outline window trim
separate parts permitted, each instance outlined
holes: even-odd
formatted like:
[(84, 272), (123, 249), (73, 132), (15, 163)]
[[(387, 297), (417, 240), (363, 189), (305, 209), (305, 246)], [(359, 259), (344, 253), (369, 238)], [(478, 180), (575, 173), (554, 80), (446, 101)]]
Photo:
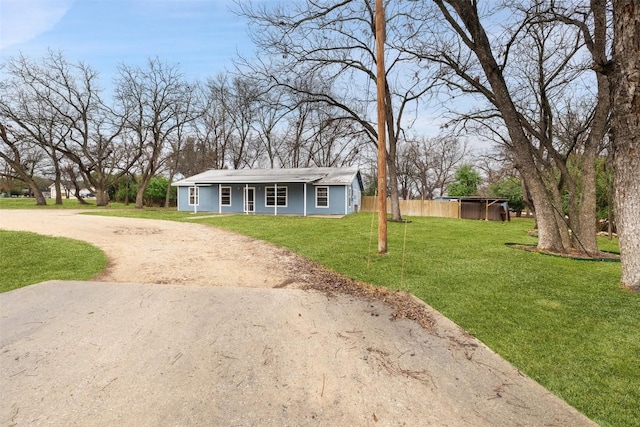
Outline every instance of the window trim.
[[(330, 207), (329, 194), (329, 187), (327, 186), (316, 186), (315, 189), (315, 207), (321, 209), (327, 209)], [(321, 189), (327, 190), (326, 191), (326, 195), (324, 196), (326, 199), (326, 205), (320, 205), (319, 202), (319, 194), (318, 194)]]
[[(265, 186), (265, 207), (271, 207), (273, 208), (277, 207), (279, 208), (284, 207), (288, 207), (288, 186), (272, 185), (274, 186)], [(278, 204), (278, 200), (280, 196), (277, 194), (281, 191), (284, 191), (284, 204)], [(270, 199), (269, 192), (270, 190), (274, 192), (274, 204), (269, 204), (269, 197)], [(277, 192), (275, 191), (277, 187)]]
[[(230, 186), (221, 186), (220, 189), (220, 205), (225, 207), (229, 207), (232, 206), (232, 187)], [(229, 194), (228, 195), (228, 203), (224, 203), (224, 199), (226, 196), (222, 193), (226, 190), (228, 190)]]

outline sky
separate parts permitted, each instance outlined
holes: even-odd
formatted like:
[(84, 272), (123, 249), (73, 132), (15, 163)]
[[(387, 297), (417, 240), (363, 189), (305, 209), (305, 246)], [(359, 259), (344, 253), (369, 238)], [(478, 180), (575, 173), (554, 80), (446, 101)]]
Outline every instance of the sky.
[[(233, 61), (239, 54), (249, 59), (256, 57), (256, 49), (249, 37), (247, 21), (230, 11), (235, 5), (234, 0), (0, 0), (0, 61), (22, 54), (33, 59), (45, 57), (49, 49), (62, 52), (67, 60), (73, 63), (81, 61), (100, 72), (100, 85), (108, 91), (117, 75), (118, 65), (145, 67), (148, 59), (157, 58), (170, 65), (177, 64), (187, 79), (205, 80), (225, 71), (234, 71)], [(427, 134), (438, 134), (440, 118), (422, 114), (414, 124), (414, 129)]]
[(179, 64), (181, 70), (188, 79), (204, 79), (233, 68), (232, 60), (239, 54), (250, 57), (254, 54), (254, 48), (248, 36), (246, 21), (230, 12), (234, 4), (232, 0), (0, 0), (0, 63), (7, 58), (21, 54), (34, 58), (45, 56), (48, 49), (62, 51), (66, 59), (72, 62), (83, 61), (99, 71), (103, 85), (108, 85), (116, 74), (118, 65), (143, 66), (149, 58), (157, 58), (169, 64)]

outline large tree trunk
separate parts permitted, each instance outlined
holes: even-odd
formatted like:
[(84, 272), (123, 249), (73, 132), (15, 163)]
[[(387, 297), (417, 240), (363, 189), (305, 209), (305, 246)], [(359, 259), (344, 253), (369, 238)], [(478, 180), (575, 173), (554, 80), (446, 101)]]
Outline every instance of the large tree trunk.
[(519, 169), (523, 179), (526, 183), (528, 192), (531, 196), (531, 201), (535, 209), (536, 224), (538, 231), (538, 243), (537, 247), (542, 250), (561, 253), (569, 252), (571, 246), (571, 242), (569, 236), (567, 223), (562, 212), (561, 196), (558, 189), (548, 188), (529, 156), (522, 159), (516, 157), (520, 166)]
[(582, 162), (580, 183), (581, 183), (580, 191), (576, 194), (579, 198), (576, 211), (569, 215), (570, 226), (573, 240), (572, 245), (579, 251), (593, 257), (599, 255), (599, 250), (597, 244), (597, 232), (596, 227), (597, 223), (596, 208), (596, 186), (595, 157), (585, 152)]
[[(61, 179), (62, 175), (58, 162), (54, 160), (55, 176), (54, 185), (56, 193), (55, 204), (58, 205), (62, 205)], [(54, 152), (54, 156), (51, 157), (55, 157), (55, 150)]]
[(36, 205), (40, 206), (44, 206), (47, 204), (44, 196), (42, 192), (39, 188), (37, 184), (31, 177), (27, 176), (25, 177), (21, 177), (29, 186), (36, 200)]
[(136, 196), (135, 208), (138, 209), (142, 209), (144, 206), (144, 190), (138, 189)]
[(592, 37), (593, 43), (589, 48), (593, 60), (597, 87), (597, 103), (594, 116), (582, 154), (578, 153), (578, 163), (571, 178), (572, 182), (577, 184), (574, 194), (577, 199), (576, 211), (570, 214), (570, 224), (574, 239), (573, 246), (593, 257), (599, 254), (597, 243), (596, 186), (596, 160), (601, 146), (609, 127), (609, 118), (611, 111), (611, 90), (609, 77), (604, 70), (608, 58), (607, 27), (607, 1), (596, 0), (590, 3), (590, 7), (593, 14), (593, 26)]
[(394, 112), (392, 106), (391, 93), (389, 85), (385, 82), (385, 92), (386, 124), (389, 143), (389, 148), (387, 156), (387, 166), (389, 173), (389, 181), (391, 205), (391, 219), (394, 221), (401, 221), (402, 219), (400, 207), (400, 199), (398, 187), (399, 185), (397, 167), (397, 141), (398, 143), (394, 122)]
[(614, 35), (613, 110), (612, 126), (614, 134), (614, 152), (616, 200), (616, 214), (622, 265), (622, 285), (640, 293), (640, 107), (640, 6), (636, 0), (614, 0)]
[(391, 153), (388, 157), (387, 165), (389, 173), (389, 182), (391, 206), (391, 221), (401, 221), (402, 219), (399, 202), (400, 198), (400, 194), (398, 188), (398, 182), (397, 169), (395, 161), (395, 156), (391, 158)]
[(151, 179), (152, 174), (143, 174), (142, 176), (137, 190), (135, 208), (138, 209), (142, 209), (144, 206), (144, 194), (148, 186)]
[(103, 188), (96, 188), (95, 191), (96, 202), (96, 206), (108, 206), (109, 202), (108, 190)]

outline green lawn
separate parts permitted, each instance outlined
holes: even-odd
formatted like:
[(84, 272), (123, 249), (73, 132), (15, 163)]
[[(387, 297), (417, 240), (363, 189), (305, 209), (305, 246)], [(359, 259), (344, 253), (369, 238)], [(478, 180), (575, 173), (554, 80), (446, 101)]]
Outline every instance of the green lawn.
[(90, 244), (71, 239), (42, 236), (34, 233), (0, 230), (0, 293), (47, 280), (87, 280), (94, 276), (106, 267), (106, 258), (102, 251)]
[[(640, 420), (640, 296), (622, 290), (619, 285), (620, 267), (619, 263), (579, 261), (527, 252), (505, 246), (507, 242), (534, 243), (535, 239), (527, 235), (526, 230), (534, 226), (531, 220), (515, 220), (509, 223), (429, 218), (412, 218), (409, 224), (389, 223), (389, 255), (377, 256), (377, 220), (365, 213), (338, 219), (260, 216), (235, 216), (204, 218), (193, 221), (214, 225), (273, 242), (317, 261), (334, 270), (361, 281), (390, 288), (408, 290), (437, 309), (543, 385), (603, 426), (639, 426)], [(601, 239), (603, 249), (616, 250), (615, 241)]]
[[(94, 211), (98, 214), (128, 216), (198, 222), (236, 231), (286, 247), (349, 277), (380, 286), (408, 290), (444, 314), (536, 380), (602, 426), (640, 426), (640, 295), (625, 291), (619, 286), (620, 268), (619, 263), (579, 261), (527, 252), (505, 246), (507, 242), (534, 243), (535, 239), (525, 233), (534, 225), (531, 220), (515, 220), (507, 223), (433, 218), (411, 218), (410, 224), (389, 223), (389, 255), (377, 255), (377, 221), (369, 212), (338, 219), (273, 216), (210, 216), (160, 209), (136, 210), (117, 206)], [(617, 251), (616, 240), (600, 239), (602, 250)], [(12, 250), (10, 254), (15, 259), (22, 259)]]

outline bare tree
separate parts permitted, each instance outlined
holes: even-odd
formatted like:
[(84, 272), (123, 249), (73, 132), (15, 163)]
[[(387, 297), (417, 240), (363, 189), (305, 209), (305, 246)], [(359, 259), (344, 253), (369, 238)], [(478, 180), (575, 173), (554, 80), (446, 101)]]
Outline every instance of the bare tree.
[(614, 146), (616, 214), (622, 262), (622, 284), (636, 292), (640, 292), (640, 222), (637, 217), (640, 210), (640, 32), (640, 8), (635, 0), (613, 0), (615, 21), (614, 28), (614, 57), (612, 78), (613, 82), (612, 92), (614, 109), (612, 126), (614, 135)]
[[(258, 95), (255, 111), (255, 118), (253, 126), (258, 141), (261, 157), (266, 156), (266, 160), (269, 167), (273, 168), (280, 165), (279, 158), (283, 151), (284, 139), (283, 124), (290, 109), (284, 104), (285, 94), (280, 90), (268, 90), (268, 88)], [(255, 85), (259, 85), (258, 81)]]
[[(363, 151), (363, 144), (368, 142), (368, 137), (361, 127), (345, 117), (342, 109), (319, 102), (310, 102), (308, 96), (298, 90), (288, 90), (281, 86), (276, 89), (282, 92), (281, 102), (286, 110), (284, 131), (279, 132), (281, 142), (278, 147), (278, 155), (281, 166), (294, 167), (329, 166), (353, 164), (357, 155)], [(315, 77), (311, 75), (297, 79), (296, 87), (318, 88), (323, 87), (322, 92), (326, 94), (332, 93), (331, 88), (324, 82), (320, 81)]]
[(258, 108), (261, 89), (256, 84), (255, 80), (245, 77), (234, 77), (232, 83), (232, 95), (226, 112), (230, 120), (230, 131), (232, 135), (229, 147), (229, 152), (231, 156), (231, 166), (235, 169), (253, 165), (257, 162), (260, 152), (260, 147), (259, 140), (254, 127), (257, 121)]
[[(597, 37), (592, 37), (588, 31), (571, 30), (546, 6), (533, 1), (527, 9), (520, 3), (481, 8), (477, 3), (458, 0), (435, 0), (437, 13), (429, 17), (447, 24), (443, 26), (434, 25), (431, 37), (418, 48), (418, 56), (440, 64), (450, 71), (442, 78), (449, 88), (463, 94), (477, 94), (490, 104), (488, 108), (467, 114), (464, 120), (484, 127), (488, 122), (509, 150), (534, 202), (539, 230), (538, 247), (559, 252), (577, 251), (587, 255), (594, 255), (598, 252), (595, 240), (595, 199), (594, 162), (603, 137), (602, 128), (590, 128), (594, 134), (569, 147), (558, 145), (555, 120), (569, 89), (578, 76), (584, 76), (592, 59), (598, 64), (601, 58), (595, 54), (606, 51), (606, 41), (600, 38), (602, 24), (597, 11), (582, 15), (584, 28), (593, 30)], [(583, 175), (572, 174), (567, 159), (579, 152), (585, 165)], [(566, 189), (574, 199), (575, 204), (567, 224), (563, 210), (563, 193)], [(507, 14), (514, 20), (503, 24), (503, 31), (495, 31), (499, 19), (504, 21)], [(591, 53), (591, 57), (580, 56), (585, 45)], [(491, 24), (492, 32), (485, 30)]]
[[(45, 152), (53, 166), (56, 192), (56, 204), (62, 204), (60, 186), (61, 176), (60, 161), (61, 155), (58, 151), (60, 146), (70, 134), (71, 128), (63, 122), (63, 116), (47, 102), (56, 95), (47, 84), (33, 77), (45, 72), (45, 68), (23, 56), (15, 58), (9, 59), (5, 64), (8, 77), (0, 87), (0, 113), (5, 123), (5, 134), (4, 143), (7, 149), (4, 153), (5, 159), (12, 159), (9, 163), (23, 179), (29, 174), (26, 170), (20, 171), (20, 169), (28, 169), (21, 158), (29, 153), (37, 152), (40, 158)], [(38, 199), (38, 204), (46, 201)], [(39, 190), (32, 189), (37, 195)], [(27, 163), (33, 164), (33, 160)]]
[(34, 171), (35, 165), (43, 158), (43, 152), (37, 144), (30, 143), (21, 132), (12, 132), (13, 126), (5, 122), (5, 118), (0, 118), (0, 156), (11, 168), (15, 174), (10, 175), (9, 178), (17, 178), (22, 180), (28, 185), (36, 200), (36, 205), (46, 205), (46, 200), (34, 178)]
[(405, 154), (410, 161), (412, 177), (416, 184), (416, 190), (419, 196), (424, 199), (433, 199), (436, 195), (444, 195), (447, 186), (451, 183), (455, 170), (467, 157), (470, 151), (467, 141), (457, 137), (443, 135), (433, 138), (422, 137), (410, 140)]
[(309, 136), (306, 149), (308, 153), (309, 166), (328, 167), (351, 165), (355, 162), (367, 141), (359, 130), (354, 128), (353, 122), (338, 119), (331, 115), (334, 111), (329, 112), (316, 110), (313, 115), (313, 120), (309, 122)]
[[(170, 151), (169, 158), (167, 159), (168, 181), (169, 185), (173, 180), (178, 171), (181, 154), (187, 144), (190, 132), (195, 124), (196, 120), (200, 118), (204, 113), (202, 101), (199, 96), (202, 92), (198, 89), (194, 89), (186, 92), (182, 98), (177, 101), (181, 104), (175, 106), (175, 113), (173, 119), (176, 125), (175, 130), (168, 139)], [(169, 207), (171, 191), (171, 186), (167, 185), (165, 197), (165, 207)]]
[(227, 165), (227, 150), (231, 143), (232, 129), (228, 112), (232, 101), (232, 92), (228, 74), (220, 74), (214, 78), (209, 78), (201, 90), (201, 98), (203, 102), (203, 112), (193, 124), (193, 136), (188, 139), (185, 147), (181, 154), (179, 172), (187, 176), (202, 172), (208, 169), (224, 169)]
[(168, 65), (156, 58), (148, 60), (146, 68), (136, 68), (123, 65), (119, 66), (119, 75), (116, 91), (116, 98), (127, 129), (141, 154), (138, 161), (140, 179), (136, 196), (136, 208), (142, 208), (144, 203), (144, 193), (151, 179), (160, 171), (167, 159), (168, 143), (180, 127), (195, 120), (200, 113), (193, 108), (192, 99), (194, 86), (185, 81), (177, 65)]
[[(372, 3), (366, 0), (338, 1), (308, 1), (301, 3), (260, 7), (238, 2), (240, 13), (249, 18), (253, 28), (255, 42), (270, 59), (253, 66), (252, 70), (270, 80), (272, 85), (283, 87), (299, 95), (302, 102), (340, 109), (342, 119), (351, 121), (365, 133), (374, 146), (378, 141), (375, 123), (376, 87), (376, 66), (374, 46), (375, 16)], [(388, 163), (393, 219), (401, 220), (396, 165), (396, 149), (403, 136), (403, 130), (410, 125), (415, 117), (418, 102), (433, 86), (432, 69), (416, 62), (413, 57), (404, 53), (403, 44), (421, 31), (421, 27), (428, 25), (410, 19), (414, 10), (421, 7), (417, 4), (395, 2), (387, 6), (387, 60), (385, 102), (387, 111)]]
[(117, 177), (117, 173), (124, 173), (120, 159), (122, 151), (118, 149), (122, 125), (102, 101), (100, 95), (101, 90), (98, 85), (98, 73), (89, 66), (82, 63), (70, 64), (61, 53), (51, 51), (38, 62), (22, 57), (11, 62), (11, 69), (20, 91), (31, 102), (19, 105), (12, 113), (13, 118), (39, 144), (48, 152), (56, 172), (56, 180), (59, 181), (60, 170), (58, 165), (60, 153), (74, 164), (83, 182), (94, 189), (98, 205), (106, 205), (108, 201), (108, 189)]

